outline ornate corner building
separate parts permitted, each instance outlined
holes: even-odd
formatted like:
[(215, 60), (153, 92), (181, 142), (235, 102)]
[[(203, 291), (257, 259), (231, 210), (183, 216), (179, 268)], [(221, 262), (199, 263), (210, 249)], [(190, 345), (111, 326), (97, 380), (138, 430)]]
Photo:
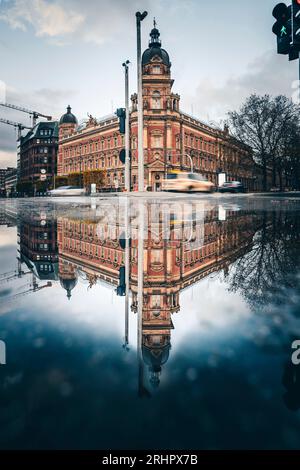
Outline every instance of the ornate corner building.
[[(231, 136), (227, 127), (222, 130), (207, 124), (181, 111), (180, 106), (180, 95), (173, 92), (174, 81), (171, 76), (171, 63), (167, 51), (162, 48), (158, 29), (154, 27), (150, 34), (149, 46), (144, 52), (142, 58), (143, 103), (144, 121), (145, 184), (153, 190), (160, 190), (163, 179), (168, 171), (175, 170), (190, 171), (192, 158), (194, 171), (204, 174), (211, 182), (218, 183), (218, 174), (225, 173), (227, 180), (240, 180), (249, 191), (259, 190), (259, 181), (256, 174), (256, 166), (252, 158), (251, 149)], [(88, 122), (83, 126), (78, 127), (77, 121), (69, 106), (67, 112), (61, 117), (59, 129), (58, 175), (67, 175), (80, 172), (105, 169), (104, 189), (124, 189), (124, 165), (120, 162), (119, 153), (124, 146), (124, 136), (120, 134), (118, 118), (112, 115), (98, 121), (91, 116)], [(132, 105), (130, 116), (131, 172), (131, 187), (137, 189), (138, 160), (137, 129), (137, 94), (131, 96)]]

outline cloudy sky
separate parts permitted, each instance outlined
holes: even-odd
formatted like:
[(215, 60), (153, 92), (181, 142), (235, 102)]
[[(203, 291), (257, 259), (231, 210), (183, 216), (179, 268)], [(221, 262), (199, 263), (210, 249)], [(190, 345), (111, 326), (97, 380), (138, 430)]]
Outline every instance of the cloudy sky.
[[(273, 22), (272, 10), (277, 0), (253, 0), (244, 3), (239, 0), (216, 0), (212, 2), (202, 0), (84, 0), (0, 0), (0, 97), (2, 101), (5, 84), (7, 102), (22, 105), (59, 118), (69, 103), (79, 119), (86, 118), (88, 112), (98, 117), (109, 114), (123, 104), (123, 72), (121, 64), (126, 58), (132, 62), (130, 92), (136, 91), (135, 11), (148, 10), (148, 16), (143, 23), (143, 48), (147, 47), (149, 33), (155, 16), (161, 33), (162, 45), (169, 52), (172, 63), (172, 75), (175, 80), (173, 90), (181, 95), (181, 108), (205, 120), (218, 122), (224, 118), (228, 110), (237, 108), (251, 92), (292, 95), (292, 83), (297, 77), (298, 61), (288, 63), (287, 57), (276, 55), (276, 39), (271, 30)], [(0, 167), (15, 163), (15, 129), (0, 123)], [(30, 123), (28, 115), (0, 108), (0, 117)]]

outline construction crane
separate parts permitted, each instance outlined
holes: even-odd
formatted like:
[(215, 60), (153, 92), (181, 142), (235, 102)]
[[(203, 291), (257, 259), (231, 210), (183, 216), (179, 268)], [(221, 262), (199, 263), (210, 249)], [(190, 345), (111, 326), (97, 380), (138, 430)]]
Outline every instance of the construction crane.
[(18, 141), (21, 137), (22, 130), (27, 129), (31, 130), (31, 127), (26, 126), (20, 123), (19, 123), (12, 121), (1, 118), (0, 117), (0, 122), (9, 125), (11, 125), (18, 129)]
[(32, 126), (34, 127), (36, 124), (37, 120), (39, 117), (43, 117), (50, 121), (52, 120), (52, 116), (46, 115), (43, 114), (36, 111), (33, 111), (26, 108), (15, 105), (2, 102), (0, 102), (0, 106), (2, 106), (19, 111), (26, 113), (32, 116)]
[(33, 292), (37, 292), (42, 290), (46, 288), (52, 287), (52, 283), (49, 281), (45, 284), (40, 286), (36, 284), (32, 286), (31, 285), (28, 289), (11, 296), (4, 298), (3, 301), (6, 302), (12, 301), (20, 297), (22, 297), (29, 294)]
[(26, 272), (21, 270), (19, 271), (12, 271), (8, 273), (6, 273), (0, 277), (0, 285), (3, 283), (9, 282), (17, 278), (21, 278), (21, 277), (31, 273), (31, 271)]

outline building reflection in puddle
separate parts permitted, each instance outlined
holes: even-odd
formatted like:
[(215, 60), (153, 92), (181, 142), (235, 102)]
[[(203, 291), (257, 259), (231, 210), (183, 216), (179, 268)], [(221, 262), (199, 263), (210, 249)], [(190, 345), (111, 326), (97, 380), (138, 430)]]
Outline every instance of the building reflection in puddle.
[[(168, 360), (171, 347), (172, 315), (180, 311), (180, 292), (209, 275), (220, 270), (227, 272), (228, 268), (240, 255), (244, 251), (250, 249), (253, 237), (260, 224), (260, 217), (246, 211), (240, 211), (236, 206), (216, 207), (207, 203), (183, 204), (150, 203), (143, 205), (144, 221), (144, 229), (141, 233), (140, 213), (141, 208), (134, 205), (128, 210), (130, 232), (126, 239), (126, 207), (121, 203), (114, 206), (110, 204), (97, 209), (97, 215), (89, 220), (75, 217), (59, 217), (57, 221), (57, 230), (59, 261), (59, 279), (69, 299), (76, 286), (79, 276), (88, 280), (90, 288), (96, 288), (98, 282), (115, 286), (117, 294), (125, 296), (125, 348), (129, 340), (129, 320), (126, 302), (130, 302), (131, 310), (139, 316), (138, 302), (139, 292), (143, 300), (141, 319), (138, 323), (139, 392), (148, 394), (144, 382), (144, 374), (153, 387), (158, 387), (163, 366)], [(127, 255), (129, 262), (129, 292), (126, 297), (126, 288), (124, 267)], [(139, 246), (142, 239), (142, 264), (139, 265)], [(142, 292), (139, 283), (139, 269), (143, 269), (142, 278)]]
[[(18, 227), (19, 243), (19, 255), (16, 277), (31, 277), (28, 288), (12, 298), (59, 284), (66, 292), (66, 297), (71, 301), (79, 280), (87, 283), (89, 289), (96, 289), (100, 284), (114, 289), (117, 295), (124, 297), (124, 348), (127, 349), (130, 341), (129, 309), (137, 315), (137, 347), (139, 371), (139, 394), (148, 395), (149, 384), (154, 388), (159, 385), (164, 366), (168, 360), (171, 348), (171, 335), (174, 328), (172, 316), (180, 311), (180, 296), (183, 291), (213, 273), (223, 272), (229, 289), (241, 291), (250, 306), (263, 301), (270, 302), (270, 297), (279, 304), (284, 291), (277, 286), (292, 288), (297, 280), (293, 275), (299, 259), (299, 219), (292, 206), (275, 206), (273, 211), (226, 203), (222, 204), (207, 202), (166, 202), (150, 201), (135, 203), (134, 199), (123, 197), (96, 205), (85, 207), (83, 213), (75, 208), (67, 211), (60, 210), (49, 212), (49, 207), (44, 210), (2, 214), (1, 220), (11, 225), (14, 219)], [(285, 379), (284, 384), (288, 387), (290, 382)], [(139, 299), (143, 307), (139, 310)]]

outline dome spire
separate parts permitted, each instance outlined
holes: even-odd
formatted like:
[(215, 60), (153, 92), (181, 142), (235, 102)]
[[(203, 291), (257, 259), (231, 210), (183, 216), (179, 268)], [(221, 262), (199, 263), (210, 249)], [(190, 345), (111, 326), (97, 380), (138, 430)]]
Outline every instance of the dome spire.
[(157, 26), (157, 23), (155, 17), (153, 21), (153, 26), (154, 26), (150, 33), (150, 36), (149, 47), (161, 47), (161, 42), (159, 38), (160, 37), (160, 33), (156, 26)]

